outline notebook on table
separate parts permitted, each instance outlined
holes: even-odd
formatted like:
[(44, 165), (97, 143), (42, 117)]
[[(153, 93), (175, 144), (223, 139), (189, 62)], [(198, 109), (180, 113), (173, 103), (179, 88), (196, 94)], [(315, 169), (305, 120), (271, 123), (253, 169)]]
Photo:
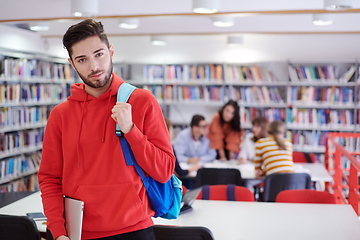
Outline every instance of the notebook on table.
[(65, 198), (65, 222), (68, 235), (71, 240), (81, 240), (82, 225), (84, 206), (84, 202), (82, 201), (66, 197)]
[(194, 189), (187, 192), (183, 195), (182, 202), (182, 206), (180, 210), (180, 214), (182, 214), (184, 213), (192, 210), (192, 206), (191, 206), (196, 199), (200, 192), (202, 188), (200, 187), (195, 189)]

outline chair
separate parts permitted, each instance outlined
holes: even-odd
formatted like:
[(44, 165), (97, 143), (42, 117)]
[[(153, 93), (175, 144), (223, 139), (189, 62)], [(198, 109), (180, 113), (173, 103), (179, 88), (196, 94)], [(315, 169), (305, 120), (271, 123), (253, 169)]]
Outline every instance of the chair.
[(0, 215), (0, 239), (3, 240), (40, 240), (40, 235), (37, 229), (37, 227), (33, 219), (27, 216), (18, 216), (4, 215)]
[(249, 201), (253, 202), (254, 198), (253, 194), (250, 190), (245, 187), (233, 185), (204, 185), (203, 187), (202, 185), (202, 190), (198, 196), (197, 199), (206, 200), (212, 200), (233, 201)]
[(205, 185), (215, 185), (232, 184), (240, 186), (244, 185), (243, 184), (240, 171), (238, 169), (226, 168), (202, 168), (197, 171), (197, 174), (195, 180), (196, 187), (199, 187)]
[(172, 226), (158, 225), (154, 225), (153, 228), (155, 234), (156, 240), (214, 240), (212, 233), (208, 228), (199, 226)]
[(305, 189), (302, 189), (298, 190), (285, 190), (280, 192), (276, 197), (276, 198), (275, 202), (292, 203), (313, 203), (332, 204), (336, 204), (336, 199), (334, 195), (328, 192)]
[(294, 151), (292, 157), (293, 155), (293, 162), (300, 163), (316, 163), (316, 158), (314, 154), (312, 153), (302, 152), (298, 152)]
[(274, 202), (278, 193), (284, 190), (295, 189), (310, 189), (311, 187), (311, 178), (309, 174), (305, 173), (278, 173), (274, 174), (271, 174), (266, 176), (264, 182), (264, 186), (263, 201), (266, 202)]

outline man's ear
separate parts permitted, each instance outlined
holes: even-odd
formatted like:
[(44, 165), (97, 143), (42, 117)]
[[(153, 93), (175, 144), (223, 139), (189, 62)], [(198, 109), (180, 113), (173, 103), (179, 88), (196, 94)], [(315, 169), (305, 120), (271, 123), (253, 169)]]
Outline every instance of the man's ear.
[(109, 48), (110, 55), (113, 60), (114, 54), (114, 46), (112, 45), (110, 45)]
[(75, 69), (73, 62), (71, 58), (66, 59), (68, 60), (68, 61), (71, 65), (76, 72), (76, 67)]

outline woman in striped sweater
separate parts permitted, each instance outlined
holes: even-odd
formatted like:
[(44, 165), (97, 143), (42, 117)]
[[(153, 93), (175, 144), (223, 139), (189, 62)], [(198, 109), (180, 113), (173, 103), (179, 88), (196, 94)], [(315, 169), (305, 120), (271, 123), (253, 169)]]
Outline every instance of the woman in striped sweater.
[(259, 139), (255, 144), (255, 156), (254, 161), (256, 173), (256, 178), (260, 178), (261, 176), (268, 175), (276, 173), (283, 173), (287, 172), (291, 173), (294, 171), (292, 155), (292, 143), (284, 138), (285, 130), (285, 126), (283, 122), (279, 121), (273, 121), (269, 126), (269, 137)]

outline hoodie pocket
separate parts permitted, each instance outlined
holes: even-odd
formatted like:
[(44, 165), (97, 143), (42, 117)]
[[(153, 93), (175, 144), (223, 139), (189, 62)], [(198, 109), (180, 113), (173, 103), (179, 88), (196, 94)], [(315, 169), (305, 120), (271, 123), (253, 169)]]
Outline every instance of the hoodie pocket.
[(120, 184), (97, 186), (79, 186), (79, 187), (75, 194), (76, 198), (81, 199), (84, 203), (84, 209), (83, 230), (88, 231), (112, 231), (121, 229), (135, 224), (143, 219), (145, 210), (143, 209), (143, 205), (132, 184), (130, 183), (123, 183), (125, 184)]

